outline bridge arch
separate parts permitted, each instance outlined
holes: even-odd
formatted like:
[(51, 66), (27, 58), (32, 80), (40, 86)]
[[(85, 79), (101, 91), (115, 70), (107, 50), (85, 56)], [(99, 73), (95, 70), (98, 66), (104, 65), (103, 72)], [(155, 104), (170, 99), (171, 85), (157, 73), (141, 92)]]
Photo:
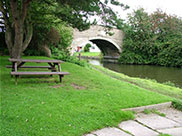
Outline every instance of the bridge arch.
[(109, 38), (99, 37), (91, 37), (93, 38), (89, 38), (89, 42), (90, 41), (95, 44), (96, 44), (96, 46), (100, 49), (104, 56), (119, 56), (119, 55), (121, 52), (121, 47), (116, 43), (110, 39)]
[(123, 36), (124, 35), (122, 31), (114, 28), (110, 31), (114, 35), (110, 35), (105, 32), (105, 28), (103, 26), (99, 26), (97, 25), (95, 26), (91, 26), (90, 29), (81, 32), (76, 29), (73, 30), (73, 41), (71, 46), (72, 50), (72, 54), (76, 49), (78, 45), (79, 47), (81, 44), (82, 48), (86, 43), (91, 42), (95, 44), (100, 49), (104, 56), (118, 57), (120, 54), (122, 50), (122, 46)]

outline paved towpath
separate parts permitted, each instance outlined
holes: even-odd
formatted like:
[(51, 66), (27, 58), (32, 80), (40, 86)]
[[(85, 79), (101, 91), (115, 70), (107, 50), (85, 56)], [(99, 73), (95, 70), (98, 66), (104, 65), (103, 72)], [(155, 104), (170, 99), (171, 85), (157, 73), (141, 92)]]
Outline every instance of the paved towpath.
[(165, 108), (158, 110), (156, 110), (160, 113), (164, 113), (165, 115), (166, 116), (162, 116), (158, 114), (154, 113), (147, 114), (141, 113), (137, 113), (136, 116), (135, 120), (131, 120), (122, 122), (117, 126), (119, 127), (107, 128), (103, 128), (103, 129), (92, 132), (83, 136), (158, 136), (161, 134), (168, 134), (171, 136), (182, 136), (182, 112), (172, 108), (167, 107), (169, 108)]

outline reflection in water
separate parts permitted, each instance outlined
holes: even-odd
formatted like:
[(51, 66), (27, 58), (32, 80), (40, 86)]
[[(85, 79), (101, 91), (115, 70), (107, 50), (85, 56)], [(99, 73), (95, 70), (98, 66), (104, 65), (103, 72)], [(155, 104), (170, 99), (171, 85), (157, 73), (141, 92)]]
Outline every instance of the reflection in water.
[(104, 66), (102, 65), (104, 64), (100, 64), (102, 63), (98, 60), (89, 59), (88, 61), (90, 61), (88, 62), (94, 65)]
[(159, 66), (145, 65), (128, 65), (112, 63), (105, 63), (101, 64), (98, 60), (89, 60), (90, 63), (94, 65), (101, 65), (111, 70), (122, 73), (131, 77), (135, 77), (146, 78), (153, 79), (157, 80), (157, 81), (162, 83), (170, 81), (171, 82), (176, 84), (177, 86), (182, 87), (182, 68), (166, 67)]

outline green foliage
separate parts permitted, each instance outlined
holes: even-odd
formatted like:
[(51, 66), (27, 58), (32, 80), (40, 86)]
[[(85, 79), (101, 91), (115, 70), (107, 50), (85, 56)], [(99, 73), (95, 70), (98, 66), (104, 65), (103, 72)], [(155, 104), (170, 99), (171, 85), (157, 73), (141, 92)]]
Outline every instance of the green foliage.
[(143, 113), (146, 114), (150, 114), (152, 112), (150, 110), (146, 109), (144, 109)]
[(168, 85), (174, 87), (175, 87), (177, 86), (173, 83), (169, 81), (165, 82), (162, 84)]
[(159, 64), (166, 66), (182, 66), (182, 43), (179, 44), (181, 45), (175, 45), (177, 46), (173, 45), (168, 46), (170, 47), (165, 48), (158, 54), (158, 58)]
[(67, 49), (63, 49), (61, 50), (57, 48), (53, 47), (51, 48), (52, 52), (52, 57), (56, 59), (63, 60), (64, 61), (73, 63), (79, 65), (83, 67), (90, 67), (90, 66), (87, 62), (83, 60), (79, 60), (76, 56), (70, 56), (69, 51)]
[(143, 64), (144, 63), (143, 60), (142, 56), (138, 55), (140, 54), (135, 54), (134, 52), (130, 51), (123, 51), (121, 54), (119, 61), (123, 63), (132, 64)]
[(71, 26), (75, 28), (75, 27), (82, 31), (89, 28), (90, 25), (94, 23), (95, 25), (96, 21), (91, 22), (89, 17), (97, 15), (98, 16), (101, 18), (101, 23), (106, 26), (110, 27), (112, 26), (116, 26), (118, 18), (116, 14), (108, 5), (110, 4), (121, 7), (122, 9), (126, 9), (129, 8), (128, 6), (121, 3), (115, 0), (108, 0), (104, 2), (103, 2), (99, 0), (86, 0), (88, 1), (82, 0), (57, 0), (59, 4), (59, 8), (56, 9), (57, 16), (62, 20), (66, 22)]
[(73, 37), (73, 33), (71, 28), (63, 24), (60, 24), (55, 27), (58, 31), (60, 36), (60, 42), (58, 46), (58, 48), (66, 48), (71, 45), (71, 44)]
[(45, 56), (45, 53), (37, 48), (36, 48), (29, 46), (29, 47), (26, 51), (25, 49), (24, 55), (27, 56)]
[(170, 16), (165, 13), (161, 11), (157, 11), (150, 15), (145, 12), (144, 9), (138, 9), (128, 16), (128, 21), (124, 28), (125, 36), (123, 46), (123, 51), (121, 54), (121, 56), (119, 61), (122, 63), (137, 64), (150, 64), (168, 66), (176, 66), (181, 67), (182, 65), (182, 30), (182, 21), (181, 19), (176, 17), (177, 16)]
[[(81, 52), (81, 56), (94, 57), (96, 57), (101, 58), (102, 57), (102, 53), (100, 52)], [(79, 56), (79, 52), (77, 52), (73, 55)]]
[(177, 109), (181, 111), (182, 111), (182, 101), (176, 100), (175, 99), (172, 103), (172, 106)]
[(162, 113), (155, 109), (144, 109), (143, 113), (148, 114), (153, 113), (163, 117), (167, 116), (163, 113)]
[(84, 52), (90, 52), (90, 49), (89, 49), (91, 46), (91, 44), (87, 43), (84, 48)]
[(160, 134), (157, 136), (171, 136), (173, 135), (165, 134)]
[(24, 54), (29, 56), (36, 56), (45, 55), (45, 53), (41, 50), (42, 46), (43, 46), (47, 45), (49, 48), (54, 47), (61, 49), (65, 49), (66, 48), (71, 44), (72, 40), (72, 29), (69, 27), (64, 24), (66, 23), (62, 23), (55, 25), (56, 24), (52, 24), (55, 27), (50, 27), (50, 30), (49, 27), (51, 24), (43, 25), (42, 24), (36, 25), (34, 27), (35, 30), (34, 33), (32, 40), (29, 46), (25, 52)]

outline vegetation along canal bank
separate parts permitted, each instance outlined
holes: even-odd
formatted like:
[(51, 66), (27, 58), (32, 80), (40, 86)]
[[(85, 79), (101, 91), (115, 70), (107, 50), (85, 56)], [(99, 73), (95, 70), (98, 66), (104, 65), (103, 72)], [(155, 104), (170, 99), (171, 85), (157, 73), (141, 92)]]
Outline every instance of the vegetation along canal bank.
[(166, 84), (173, 86), (176, 86), (182, 88), (182, 76), (179, 75), (182, 75), (182, 68), (174, 67), (157, 66), (153, 65), (136, 65), (126, 64), (112, 63), (102, 62), (98, 60), (93, 59), (89, 59), (88, 62), (94, 65), (97, 65), (102, 66), (109, 69), (132, 77), (136, 77), (148, 79), (155, 80), (158, 82)]
[[(3, 124), (1, 131), (3, 135), (37, 135), (41, 136), (46, 135), (55, 135), (76, 136), (91, 132), (91, 131), (103, 128), (107, 126), (114, 126), (124, 120), (133, 119), (134, 117), (132, 112), (121, 111), (121, 109), (154, 104), (171, 101), (180, 101), (182, 98), (182, 90), (178, 88), (173, 87), (157, 83), (150, 80), (135, 78), (131, 78), (122, 74), (111, 71), (99, 66), (93, 67), (82, 67), (78, 65), (66, 62), (62, 64), (62, 70), (70, 73), (70, 75), (64, 77), (63, 83), (59, 83), (59, 80), (57, 76), (50, 77), (48, 76), (43, 76), (42, 78), (20, 77), (18, 85), (15, 85), (14, 78), (11, 78), (10, 73), (11, 70), (4, 67), (9, 64), (8, 57), (1, 56), (1, 78), (3, 79), (1, 82), (1, 99), (2, 97), (1, 106), (1, 124)], [(22, 57), (29, 59), (50, 59), (46, 57), (35, 57)]]

